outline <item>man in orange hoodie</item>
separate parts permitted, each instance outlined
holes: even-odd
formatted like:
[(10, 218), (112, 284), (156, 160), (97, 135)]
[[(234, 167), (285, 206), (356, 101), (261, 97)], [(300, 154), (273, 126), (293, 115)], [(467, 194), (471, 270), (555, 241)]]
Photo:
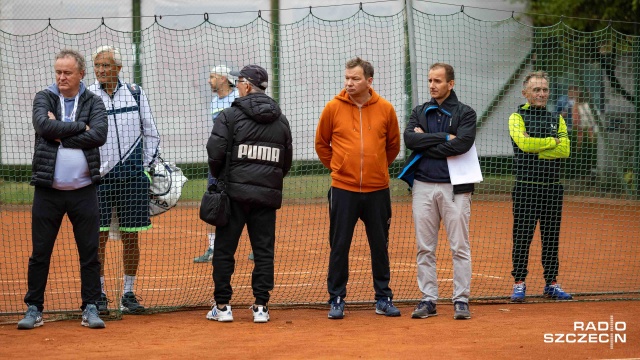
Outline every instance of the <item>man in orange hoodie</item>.
[(330, 218), (330, 256), (327, 282), (330, 308), (328, 319), (342, 319), (344, 315), (345, 298), (348, 279), (348, 257), (355, 226), (359, 218), (364, 222), (371, 253), (377, 315), (400, 316), (400, 312), (392, 303), (393, 293), (389, 287), (390, 273), (388, 250), (388, 240), (391, 212), (388, 167), (400, 152), (400, 135), (397, 117), (393, 106), (372, 89), (374, 70), (370, 63), (357, 57), (346, 63), (344, 89), (327, 104), (320, 117), (315, 140), (315, 149), (323, 165), (331, 170), (332, 183), (328, 194)]

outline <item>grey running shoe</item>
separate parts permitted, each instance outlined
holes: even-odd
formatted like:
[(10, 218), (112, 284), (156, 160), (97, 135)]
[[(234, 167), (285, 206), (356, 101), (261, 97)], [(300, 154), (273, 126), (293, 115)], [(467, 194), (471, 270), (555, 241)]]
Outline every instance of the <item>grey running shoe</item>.
[(425, 318), (433, 316), (437, 316), (436, 305), (433, 301), (420, 301), (412, 313), (412, 318)]
[(17, 328), (23, 330), (27, 329), (31, 329), (42, 326), (44, 324), (42, 314), (43, 313), (39, 311), (35, 305), (29, 305), (27, 310), (23, 319), (18, 322)]
[(391, 317), (396, 317), (401, 315), (400, 311), (393, 303), (391, 299), (388, 297), (386, 298), (380, 298), (376, 303), (376, 314), (383, 315)]
[(345, 303), (339, 296), (334, 299), (330, 301), (330, 310), (328, 314), (328, 318), (331, 319), (343, 319), (344, 317), (344, 311)]
[(469, 319), (472, 317), (471, 316), (468, 303), (460, 301), (456, 301), (454, 304), (454, 319), (459, 320)]
[(139, 303), (138, 299), (133, 292), (126, 292), (121, 299), (121, 303), (120, 310), (125, 314), (140, 314), (145, 312), (145, 308)]
[(208, 248), (203, 255), (200, 256), (193, 259), (193, 262), (196, 263), (210, 263), (212, 262), (213, 254), (213, 249), (209, 248)]
[(93, 304), (87, 304), (83, 312), (81, 325), (86, 326), (93, 329), (105, 328), (105, 324), (103, 320), (99, 318), (97, 306)]

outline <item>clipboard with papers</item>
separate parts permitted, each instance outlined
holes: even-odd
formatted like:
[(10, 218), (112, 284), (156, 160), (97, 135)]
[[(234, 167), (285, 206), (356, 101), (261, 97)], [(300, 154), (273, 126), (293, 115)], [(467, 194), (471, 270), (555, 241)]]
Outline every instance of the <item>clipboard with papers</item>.
[(447, 157), (447, 162), (452, 185), (475, 183), (483, 182), (483, 180), (476, 148), (475, 142), (470, 149), (466, 153), (455, 156)]

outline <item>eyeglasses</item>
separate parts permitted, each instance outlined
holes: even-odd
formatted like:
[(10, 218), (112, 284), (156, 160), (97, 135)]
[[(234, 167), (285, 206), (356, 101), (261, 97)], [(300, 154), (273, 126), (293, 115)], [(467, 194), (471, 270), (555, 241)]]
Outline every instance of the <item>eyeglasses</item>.
[(243, 80), (236, 79), (234, 82), (235, 86), (236, 86), (240, 83), (244, 83), (248, 84), (249, 82), (245, 79), (241, 79)]

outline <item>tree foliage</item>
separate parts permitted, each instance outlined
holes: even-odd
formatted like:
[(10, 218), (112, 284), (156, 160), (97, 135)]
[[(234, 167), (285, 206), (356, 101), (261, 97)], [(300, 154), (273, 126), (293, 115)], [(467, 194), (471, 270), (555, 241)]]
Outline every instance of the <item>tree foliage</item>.
[(611, 26), (622, 33), (632, 35), (640, 35), (640, 0), (519, 0), (527, 3), (527, 12), (532, 15), (533, 26), (547, 26), (555, 24), (561, 20), (570, 27), (582, 31), (595, 31), (607, 27), (611, 20)]

